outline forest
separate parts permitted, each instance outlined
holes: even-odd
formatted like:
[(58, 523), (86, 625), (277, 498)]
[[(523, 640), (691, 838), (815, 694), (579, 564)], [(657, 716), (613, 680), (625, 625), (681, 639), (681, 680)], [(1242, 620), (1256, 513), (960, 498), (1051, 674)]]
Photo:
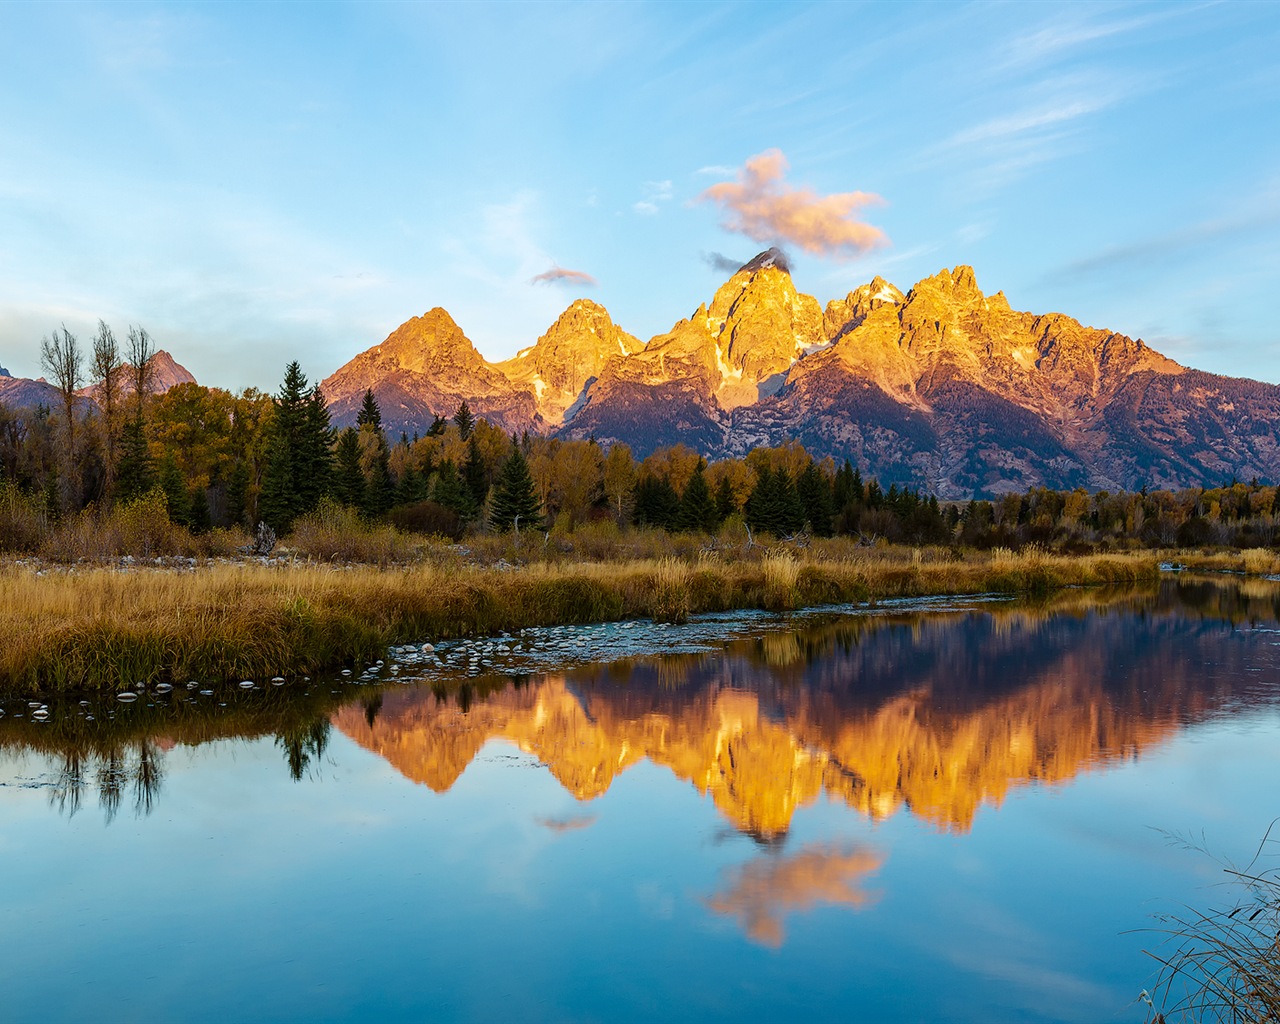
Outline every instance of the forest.
[(122, 553), (121, 524), (164, 522), (195, 537), (224, 533), (229, 544), (264, 521), (281, 538), (317, 509), (349, 509), (348, 523), (389, 524), (399, 531), (458, 540), (469, 534), (532, 531), (562, 537), (594, 524), (714, 536), (726, 530), (801, 544), (809, 537), (849, 536), (858, 542), (1017, 549), (1029, 544), (1068, 554), (1137, 548), (1270, 546), (1274, 541), (1280, 489), (1258, 482), (1226, 481), (1219, 487), (1134, 492), (1029, 490), (988, 500), (954, 501), (862, 477), (853, 454), (841, 462), (813, 459), (797, 441), (711, 462), (682, 444), (636, 459), (627, 445), (505, 434), (461, 405), (449, 419), (439, 416), (424, 436), (387, 436), (373, 393), (367, 393), (355, 427), (333, 429), (321, 393), (293, 361), (274, 396), (249, 388), (238, 394), (186, 382), (155, 394), (150, 368), (156, 348), (145, 330), (132, 328), (123, 348), (102, 322), (87, 358), (65, 328), (42, 341), (43, 366), (62, 398), (56, 407), (0, 408), (0, 549), (56, 557)]

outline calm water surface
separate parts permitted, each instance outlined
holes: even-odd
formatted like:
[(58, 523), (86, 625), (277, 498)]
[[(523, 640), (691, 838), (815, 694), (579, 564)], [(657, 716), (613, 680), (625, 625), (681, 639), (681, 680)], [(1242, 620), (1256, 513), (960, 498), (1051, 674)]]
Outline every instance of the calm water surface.
[(490, 646), (442, 646), (440, 667), (401, 651), (395, 682), (299, 681), (218, 695), (150, 692), (131, 704), (50, 704), (45, 722), (22, 700), (0, 704), (0, 1015), (14, 1021), (777, 1020), (799, 1018), (880, 1021), (1142, 1021), (1136, 995), (1150, 980), (1151, 915), (1179, 900), (1204, 906), (1220, 873), (1212, 860), (1169, 843), (1167, 832), (1202, 834), (1212, 851), (1246, 859), (1276, 815), (1280, 754), (1280, 592), (1274, 583), (1175, 579), (1148, 593), (1064, 593), (1037, 607), (993, 602), (774, 618), (716, 618), (673, 629), (644, 624), (535, 632)]

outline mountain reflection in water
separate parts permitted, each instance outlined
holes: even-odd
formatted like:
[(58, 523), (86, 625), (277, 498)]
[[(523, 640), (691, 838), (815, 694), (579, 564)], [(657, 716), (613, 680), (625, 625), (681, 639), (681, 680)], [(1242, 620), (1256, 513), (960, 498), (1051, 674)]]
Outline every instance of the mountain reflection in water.
[[(1155, 596), (1072, 594), (1076, 607), (990, 607), (982, 610), (853, 617), (806, 629), (728, 643), (720, 653), (620, 662), (519, 683), (467, 700), (428, 690), (388, 692), (376, 718), (350, 706), (334, 715), (334, 726), (360, 745), (384, 758), (408, 779), (447, 792), (489, 740), (502, 739), (537, 757), (568, 792), (583, 802), (602, 796), (621, 773), (643, 759), (665, 767), (707, 796), (736, 828), (769, 845), (785, 839), (795, 810), (827, 794), (875, 820), (904, 808), (946, 831), (968, 831), (981, 805), (998, 805), (1014, 785), (1065, 781), (1088, 769), (1132, 757), (1220, 709), (1254, 680), (1241, 670), (1242, 650), (1222, 641), (1243, 598), (1235, 586), (1167, 583)], [(1254, 621), (1275, 622), (1275, 586), (1267, 584), (1262, 606), (1251, 611)]]
[[(41, 754), (48, 762), (52, 805), (73, 815), (93, 789), (109, 820), (129, 795), (137, 814), (147, 814), (160, 796), (167, 750), (222, 739), (274, 735), (290, 774), (300, 780), (323, 755), (333, 727), (413, 781), (445, 793), (490, 740), (502, 739), (533, 755), (580, 802), (598, 798), (629, 767), (647, 759), (707, 794), (732, 826), (769, 847), (784, 841), (796, 810), (824, 794), (877, 821), (905, 808), (944, 831), (967, 832), (981, 806), (998, 805), (1013, 786), (1064, 781), (1092, 768), (1134, 756), (1236, 702), (1272, 701), (1273, 682), (1243, 671), (1244, 648), (1223, 641), (1235, 629), (1276, 624), (1280, 587), (1264, 580), (1176, 578), (1150, 591), (1068, 591), (1042, 604), (991, 604), (960, 612), (909, 611), (841, 616), (795, 628), (775, 623), (709, 653), (633, 659), (525, 679), (484, 678), (453, 685), (353, 689), (233, 693), (206, 707), (158, 698), (85, 721), (69, 697), (48, 723), (0, 718), (0, 751)], [(787, 888), (780, 880), (807, 874), (838, 890), (874, 862), (874, 855), (827, 853), (827, 876), (811, 860), (771, 861), (770, 892)], [(751, 903), (752, 879), (742, 878), (715, 900), (740, 907), (752, 933), (771, 935), (776, 915)], [(586, 814), (541, 822), (555, 832), (589, 827), (594, 817)]]

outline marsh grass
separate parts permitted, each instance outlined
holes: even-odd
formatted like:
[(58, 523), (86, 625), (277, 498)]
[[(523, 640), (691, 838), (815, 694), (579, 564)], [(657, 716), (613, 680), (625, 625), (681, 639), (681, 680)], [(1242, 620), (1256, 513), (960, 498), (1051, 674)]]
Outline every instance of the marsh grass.
[(1144, 555), (1071, 557), (912, 558), (909, 552), (869, 552), (857, 557), (829, 560), (812, 553), (773, 552), (747, 561), (698, 552), (691, 560), (674, 555), (631, 562), (546, 562), (504, 567), (428, 562), (387, 567), (306, 562), (222, 562), (184, 571), (146, 568), (126, 571), (103, 566), (37, 573), (28, 565), (0, 566), (0, 688), (41, 691), (187, 679), (223, 680), (312, 672), (377, 657), (387, 644), (418, 638), (442, 639), (543, 625), (579, 624), (643, 616), (678, 623), (699, 612), (754, 608), (785, 610), (818, 604), (941, 594), (1020, 593), (1061, 586), (1155, 580), (1156, 558)]
[[(1247, 1024), (1280, 1021), (1280, 869), (1259, 866), (1264, 854), (1275, 855), (1280, 842), (1271, 838), (1274, 821), (1252, 861), (1243, 868), (1223, 864), (1228, 899), (1221, 905), (1204, 911), (1188, 907), (1158, 917), (1166, 941), (1156, 951), (1145, 951), (1161, 965), (1152, 991), (1141, 996), (1148, 1007), (1148, 1022), (1163, 1024), (1173, 1021), (1220, 1022)], [(1204, 848), (1182, 843), (1202, 853)]]

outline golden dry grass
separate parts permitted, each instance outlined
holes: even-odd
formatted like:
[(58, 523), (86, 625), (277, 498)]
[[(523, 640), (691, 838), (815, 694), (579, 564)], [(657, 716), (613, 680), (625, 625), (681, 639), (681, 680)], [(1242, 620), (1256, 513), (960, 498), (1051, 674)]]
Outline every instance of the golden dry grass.
[(185, 571), (96, 567), (36, 572), (31, 566), (11, 563), (0, 569), (0, 628), (7, 639), (0, 651), (0, 687), (35, 690), (110, 686), (163, 679), (221, 680), (307, 672), (375, 657), (386, 644), (414, 638), (439, 639), (527, 627), (647, 617), (679, 622), (696, 612), (742, 608), (784, 609), (826, 603), (943, 594), (1042, 592), (1056, 586), (1127, 582), (1156, 578), (1156, 558), (1147, 555), (987, 557), (952, 559), (913, 557), (910, 552), (868, 552), (860, 557), (826, 559), (810, 554), (772, 554), (753, 562), (705, 554), (691, 561), (672, 556), (629, 562), (538, 563), (513, 568), (421, 563), (387, 568), (298, 563), (219, 563)]

